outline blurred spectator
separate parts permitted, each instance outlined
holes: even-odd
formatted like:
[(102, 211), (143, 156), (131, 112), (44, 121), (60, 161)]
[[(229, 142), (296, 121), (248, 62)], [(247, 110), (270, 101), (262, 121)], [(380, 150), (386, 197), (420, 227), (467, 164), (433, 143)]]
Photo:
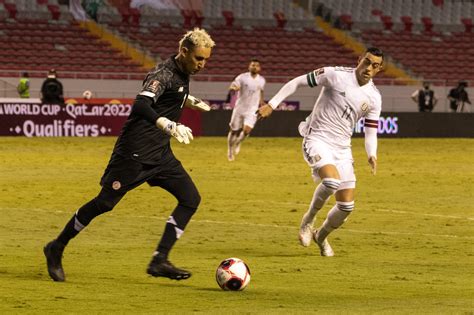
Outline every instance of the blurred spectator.
[(470, 105), (471, 105), (471, 101), (469, 99), (467, 91), (465, 89), (467, 86), (467, 82), (463, 81), (460, 81), (457, 87), (450, 90), (449, 95), (448, 93), (448, 98), (450, 101), (450, 107), (453, 112), (461, 112), (466, 111), (470, 112), (470, 106), (469, 108), (465, 106), (466, 103)]
[(28, 72), (23, 72), (18, 85), (17, 88), (18, 93), (21, 99), (22, 98), (29, 98), (30, 96), (30, 90), (29, 92), (30, 85), (29, 76)]
[(43, 82), (41, 90), (42, 97), (41, 99), (43, 104), (64, 104), (63, 90), (63, 86), (61, 82), (57, 78), (56, 71), (53, 69), (51, 69), (48, 74), (47, 79)]
[(87, 13), (93, 20), (97, 21), (97, 14), (99, 10), (100, 7), (104, 5), (104, 1), (102, 0), (83, 0), (82, 3), (83, 8), (84, 8)]
[(436, 104), (438, 100), (435, 96), (434, 92), (430, 87), (430, 83), (425, 81), (424, 83), (423, 81), (423, 89), (416, 90), (412, 95), (411, 97), (414, 102), (418, 104), (419, 110), (419, 112), (432, 112), (434, 107)]
[(83, 7), (82, 6), (81, 0), (71, 0), (69, 3), (69, 11), (73, 16), (75, 20), (80, 21), (87, 21), (88, 19), (87, 15)]

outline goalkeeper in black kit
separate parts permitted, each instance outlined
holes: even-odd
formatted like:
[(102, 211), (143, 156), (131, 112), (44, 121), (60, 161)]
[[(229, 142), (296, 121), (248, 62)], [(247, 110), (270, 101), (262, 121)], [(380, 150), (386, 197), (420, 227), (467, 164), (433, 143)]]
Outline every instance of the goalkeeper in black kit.
[(55, 281), (65, 281), (65, 275), (62, 265), (63, 252), (68, 243), (97, 216), (113, 209), (127, 192), (146, 182), (151, 186), (158, 186), (170, 192), (177, 200), (178, 204), (166, 222), (165, 230), (147, 269), (147, 273), (155, 277), (165, 277), (178, 280), (190, 278), (191, 273), (176, 267), (168, 261), (168, 255), (174, 244), (179, 239), (200, 203), (200, 195), (192, 180), (172, 151), (170, 145), (170, 136), (176, 138), (180, 143), (189, 144), (193, 138), (191, 129), (177, 122), (181, 115), (183, 106), (205, 111), (210, 110), (208, 105), (189, 95), (189, 77), (203, 69), (210, 56), (215, 43), (205, 30), (196, 28), (183, 36), (179, 43), (179, 52), (156, 66), (145, 78), (141, 92), (136, 97), (131, 113), (123, 127), (100, 183), (102, 188), (97, 196), (77, 210), (58, 237), (47, 244), (44, 248), (49, 276)]

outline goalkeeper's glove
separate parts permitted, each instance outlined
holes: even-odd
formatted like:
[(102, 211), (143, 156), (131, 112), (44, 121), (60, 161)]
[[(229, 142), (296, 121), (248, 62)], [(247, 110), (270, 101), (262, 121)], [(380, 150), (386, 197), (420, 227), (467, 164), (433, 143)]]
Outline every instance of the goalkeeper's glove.
[(192, 130), (184, 125), (175, 122), (168, 119), (164, 117), (159, 117), (156, 122), (156, 126), (161, 129), (167, 134), (177, 139), (179, 143), (189, 144), (191, 140), (193, 140)]
[(202, 100), (191, 95), (188, 95), (188, 97), (185, 103), (185, 106), (188, 107), (192, 109), (196, 109), (200, 111), (210, 111), (210, 106), (204, 102)]

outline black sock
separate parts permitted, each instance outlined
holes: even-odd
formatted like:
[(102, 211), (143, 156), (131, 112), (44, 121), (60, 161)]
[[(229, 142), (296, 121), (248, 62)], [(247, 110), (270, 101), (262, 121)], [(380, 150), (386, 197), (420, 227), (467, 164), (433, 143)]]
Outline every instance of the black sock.
[(194, 213), (196, 209), (178, 205), (169, 218), (165, 226), (165, 230), (159, 243), (157, 249), (158, 255), (162, 255), (162, 257), (167, 257), (171, 249), (177, 240), (181, 235)]
[(92, 221), (95, 217), (104, 213), (112, 210), (116, 204), (120, 201), (125, 194), (124, 192), (119, 193), (114, 191), (110, 192), (105, 189), (102, 189), (97, 197), (93, 199), (81, 207), (66, 225), (56, 240), (65, 245)]
[[(67, 245), (69, 241), (73, 238), (84, 228), (89, 224), (90, 220), (87, 222), (82, 222), (77, 218), (77, 214), (74, 214), (73, 216), (65, 226), (63, 230), (57, 238), (57, 241), (65, 245)], [(77, 213), (83, 212), (87, 213), (94, 212), (98, 212), (96, 203), (94, 199), (82, 206)], [(84, 221), (86, 220), (81, 220)]]

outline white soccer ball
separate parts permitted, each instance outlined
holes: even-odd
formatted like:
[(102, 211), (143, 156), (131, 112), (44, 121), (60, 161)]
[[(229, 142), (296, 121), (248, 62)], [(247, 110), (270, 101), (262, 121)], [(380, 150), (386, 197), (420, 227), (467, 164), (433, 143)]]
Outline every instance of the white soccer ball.
[(92, 92), (89, 90), (85, 90), (83, 93), (83, 98), (88, 100), (92, 98)]
[(218, 267), (216, 271), (216, 280), (220, 287), (224, 290), (239, 291), (245, 289), (248, 285), (250, 281), (250, 271), (246, 263), (242, 260), (238, 258), (229, 258), (222, 261)]

